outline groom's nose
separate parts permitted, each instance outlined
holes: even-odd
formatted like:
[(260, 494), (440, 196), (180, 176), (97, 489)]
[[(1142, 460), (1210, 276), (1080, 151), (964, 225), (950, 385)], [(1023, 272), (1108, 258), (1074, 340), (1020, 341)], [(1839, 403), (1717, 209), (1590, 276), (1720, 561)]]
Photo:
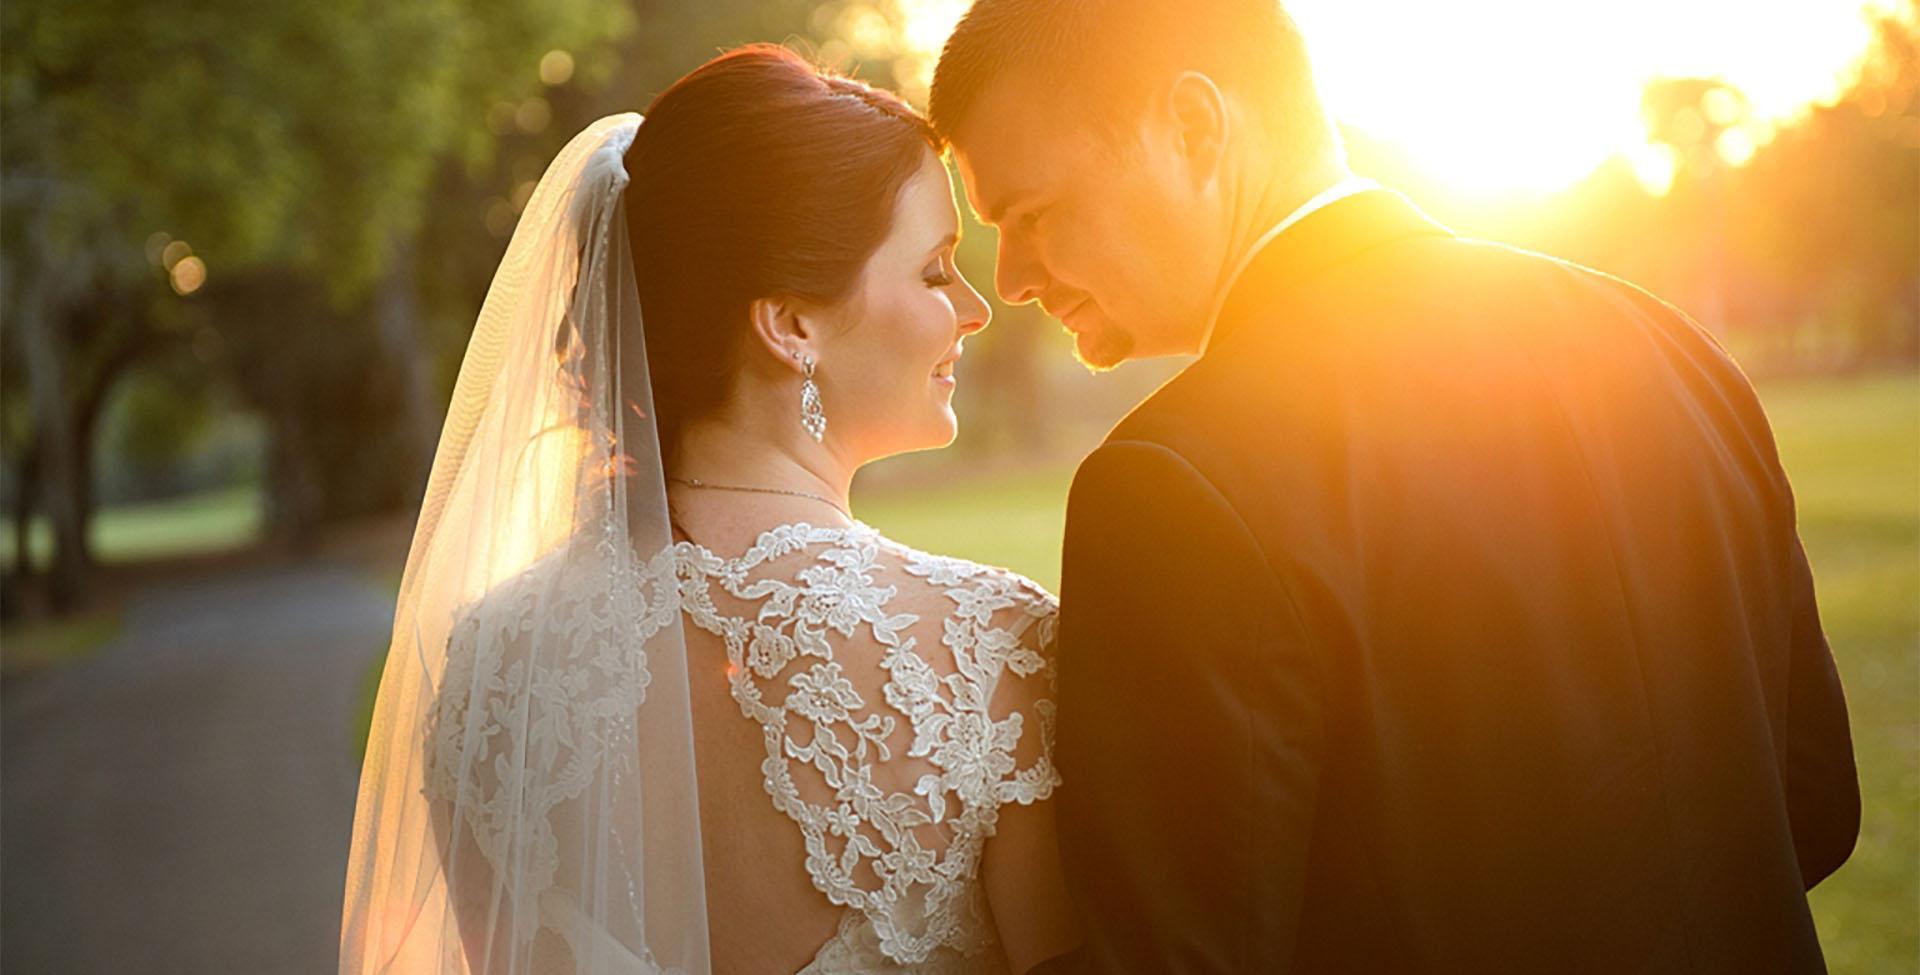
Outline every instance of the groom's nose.
[(1021, 305), (1038, 299), (1043, 292), (1047, 279), (1042, 266), (1034, 257), (1031, 250), (1014, 235), (1003, 232), (997, 250), (995, 272), (995, 288), (1000, 297), (1009, 305)]

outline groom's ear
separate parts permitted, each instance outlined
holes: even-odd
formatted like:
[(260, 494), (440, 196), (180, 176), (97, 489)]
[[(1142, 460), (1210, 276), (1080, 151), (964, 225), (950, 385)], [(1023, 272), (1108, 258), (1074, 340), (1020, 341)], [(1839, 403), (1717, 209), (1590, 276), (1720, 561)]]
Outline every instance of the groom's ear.
[(1184, 71), (1173, 80), (1168, 90), (1167, 109), (1176, 151), (1186, 160), (1197, 191), (1213, 178), (1223, 158), (1231, 120), (1226, 96), (1210, 77), (1200, 72)]
[(750, 328), (755, 339), (781, 363), (795, 369), (801, 368), (797, 357), (809, 354), (819, 359), (816, 347), (819, 329), (817, 323), (793, 300), (781, 298), (762, 298), (753, 300), (749, 307)]

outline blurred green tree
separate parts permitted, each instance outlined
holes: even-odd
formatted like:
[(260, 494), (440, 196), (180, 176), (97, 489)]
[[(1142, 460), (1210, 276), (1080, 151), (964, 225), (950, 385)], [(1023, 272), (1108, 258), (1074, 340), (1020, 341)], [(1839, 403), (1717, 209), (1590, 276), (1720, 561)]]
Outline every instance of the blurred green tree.
[(1813, 108), (1805, 120), (1782, 131), (1757, 153), (1750, 164), (1728, 175), (1730, 260), (1740, 276), (1739, 298), (1754, 321), (1771, 324), (1754, 356), (1772, 368), (1841, 370), (1880, 363), (1920, 361), (1920, 3), (1910, 3), (1905, 17), (1883, 14), (1876, 19), (1875, 40), (1854, 82), (1837, 102)]
[[(596, 48), (631, 27), (628, 8), (582, 0), (254, 3), (226, 0), (180, 8), (116, 0), (0, 7), (0, 200), (9, 212), (0, 282), (8, 349), (25, 359), (31, 417), (24, 443), (9, 444), (25, 504), (41, 502), (55, 529), (50, 591), (58, 605), (72, 605), (85, 582), (88, 439), (108, 387), (151, 350), (179, 337), (154, 309), (199, 298), (226, 336), (224, 370), (289, 441), (311, 444), (313, 428), (355, 411), (341, 405), (373, 396), (374, 436), (339, 438), (348, 448), (331, 456), (303, 454), (283, 477), (312, 480), (315, 466), (389, 484), (370, 495), (405, 495), (422, 476), (434, 433), (430, 365), (418, 340), (414, 251), (432, 176), (446, 158), (483, 158), (492, 145), (485, 109), (507, 100), (538, 116), (542, 58), (549, 52)], [(338, 507), (325, 495), (314, 505), (277, 506), (284, 535), (299, 538)], [(282, 384), (288, 361), (307, 363), (299, 384)]]

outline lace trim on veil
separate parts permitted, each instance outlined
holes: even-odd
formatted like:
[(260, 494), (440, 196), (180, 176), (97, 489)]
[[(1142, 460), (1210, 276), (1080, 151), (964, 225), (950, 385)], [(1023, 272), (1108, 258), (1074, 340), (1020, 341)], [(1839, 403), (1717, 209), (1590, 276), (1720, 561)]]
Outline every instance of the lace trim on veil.
[[(576, 801), (597, 775), (633, 776), (637, 762), (635, 718), (651, 680), (644, 644), (677, 617), (671, 551), (662, 551), (644, 568), (636, 566), (610, 531), (592, 546), (572, 545), (552, 554), (464, 610), (451, 633), (443, 688), (475, 688), (474, 694), (441, 694), (428, 731), (426, 795), (459, 807), (474, 841), (495, 872), (513, 868), (527, 894), (538, 899), (540, 924), (574, 938), (580, 925), (563, 908), (580, 909), (567, 897), (564, 905), (550, 897), (561, 860), (551, 814), (563, 803)], [(534, 667), (526, 656), (535, 636), (549, 655)], [(512, 770), (529, 766), (556, 771), (541, 777), (517, 776)], [(534, 914), (518, 914), (524, 928), (533, 926)], [(541, 620), (544, 633), (531, 633), (532, 620)]]

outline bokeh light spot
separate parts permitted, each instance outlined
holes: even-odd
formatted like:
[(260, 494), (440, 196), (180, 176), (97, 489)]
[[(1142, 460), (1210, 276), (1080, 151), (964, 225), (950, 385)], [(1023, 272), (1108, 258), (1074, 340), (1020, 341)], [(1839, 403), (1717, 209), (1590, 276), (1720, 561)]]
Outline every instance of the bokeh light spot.
[(1636, 180), (1647, 193), (1656, 196), (1664, 196), (1671, 190), (1678, 173), (1679, 161), (1670, 146), (1641, 143), (1630, 148), (1627, 153), (1627, 160), (1631, 167)]
[(515, 111), (514, 120), (516, 127), (521, 131), (528, 134), (537, 134), (545, 129), (551, 121), (551, 109), (544, 97), (532, 96), (521, 102)]
[(207, 277), (207, 269), (203, 260), (196, 256), (187, 255), (174, 263), (170, 270), (170, 282), (175, 292), (183, 296), (196, 292), (205, 284)]
[(1724, 130), (1716, 139), (1715, 148), (1716, 154), (1725, 162), (1735, 167), (1744, 165), (1754, 157), (1758, 148), (1752, 136), (1745, 128), (1735, 127)]
[(568, 51), (556, 49), (548, 52), (543, 56), (539, 64), (539, 75), (543, 83), (549, 86), (557, 86), (565, 84), (572, 78), (575, 68), (574, 59)]
[(171, 272), (178, 263), (192, 254), (192, 249), (185, 241), (174, 240), (165, 244), (161, 251), (161, 264)]

